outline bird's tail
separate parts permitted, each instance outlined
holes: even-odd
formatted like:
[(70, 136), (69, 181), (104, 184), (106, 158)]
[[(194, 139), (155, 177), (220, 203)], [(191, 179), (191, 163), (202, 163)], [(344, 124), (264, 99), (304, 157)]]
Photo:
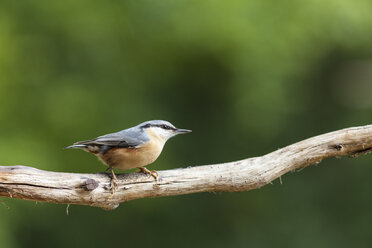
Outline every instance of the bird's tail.
[(66, 147), (63, 149), (78, 148), (86, 148), (90, 145), (92, 144), (92, 140), (86, 140), (84, 141), (80, 141), (76, 142), (72, 145)]
[(79, 144), (76, 144), (72, 145), (69, 146), (63, 148), (65, 149), (76, 148), (83, 148), (88, 146), (86, 145)]

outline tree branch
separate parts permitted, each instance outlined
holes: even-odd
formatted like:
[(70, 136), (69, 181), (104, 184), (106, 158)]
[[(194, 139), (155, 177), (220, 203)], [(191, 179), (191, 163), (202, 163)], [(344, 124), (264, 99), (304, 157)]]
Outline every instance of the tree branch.
[(0, 197), (6, 197), (37, 201), (67, 204), (76, 204), (100, 207), (106, 209), (114, 209), (122, 202), (148, 197), (156, 197), (178, 195), (200, 192), (222, 191), (227, 192), (252, 190), (264, 186), (287, 172), (319, 162), (326, 158), (338, 156), (346, 156), (355, 157), (372, 151), (372, 125), (349, 128), (313, 137), (278, 150), (263, 156), (246, 159), (234, 162), (162, 171), (158, 171), (159, 178), (157, 182), (150, 176), (139, 173), (124, 173), (118, 175), (119, 189), (112, 195), (109, 189), (110, 181), (109, 175), (105, 173), (87, 174), (51, 172), (23, 166), (0, 166)]

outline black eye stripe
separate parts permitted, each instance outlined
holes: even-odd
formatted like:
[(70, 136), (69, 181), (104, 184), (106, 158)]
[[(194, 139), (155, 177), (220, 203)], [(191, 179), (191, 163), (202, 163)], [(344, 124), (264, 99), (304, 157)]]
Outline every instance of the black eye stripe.
[(174, 130), (176, 129), (172, 127), (164, 124), (146, 124), (140, 127), (142, 128), (157, 127), (167, 130)]
[(159, 128), (160, 126), (160, 128), (168, 130), (172, 128), (168, 126), (163, 124), (164, 125), (158, 125)]
[(152, 125), (148, 124), (144, 124), (146, 125), (141, 126), (141, 128), (148, 128)]

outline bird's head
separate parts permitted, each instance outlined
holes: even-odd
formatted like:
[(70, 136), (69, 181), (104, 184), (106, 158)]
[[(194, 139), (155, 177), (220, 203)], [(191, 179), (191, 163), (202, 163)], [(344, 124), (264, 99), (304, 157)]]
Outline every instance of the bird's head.
[(168, 121), (160, 120), (152, 120), (140, 124), (139, 127), (145, 131), (149, 132), (156, 136), (160, 138), (165, 142), (166, 141), (170, 138), (178, 134), (182, 134), (189, 133), (192, 131), (190, 130), (177, 128), (169, 122)]

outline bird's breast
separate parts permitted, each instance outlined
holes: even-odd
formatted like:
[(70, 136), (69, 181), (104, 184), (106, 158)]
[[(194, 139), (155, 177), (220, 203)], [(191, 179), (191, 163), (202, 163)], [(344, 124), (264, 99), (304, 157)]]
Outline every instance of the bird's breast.
[(106, 153), (99, 155), (99, 158), (107, 165), (117, 169), (123, 170), (142, 167), (152, 163), (157, 159), (161, 152), (163, 148), (164, 144), (160, 142), (150, 141), (138, 147), (134, 148), (113, 148), (109, 149)]

